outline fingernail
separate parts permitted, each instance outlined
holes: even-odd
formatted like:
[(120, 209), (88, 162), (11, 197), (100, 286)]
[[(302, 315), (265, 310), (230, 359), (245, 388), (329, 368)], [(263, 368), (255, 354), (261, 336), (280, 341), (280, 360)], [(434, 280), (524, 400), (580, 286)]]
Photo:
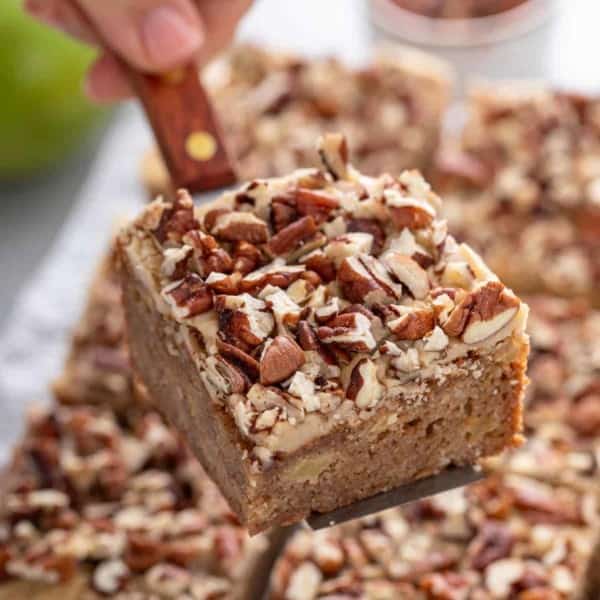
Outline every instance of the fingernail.
[(146, 14), (142, 23), (142, 30), (143, 42), (150, 59), (159, 67), (168, 67), (178, 63), (190, 57), (201, 45), (203, 37), (198, 24), (187, 18), (173, 6), (167, 4), (155, 8)]

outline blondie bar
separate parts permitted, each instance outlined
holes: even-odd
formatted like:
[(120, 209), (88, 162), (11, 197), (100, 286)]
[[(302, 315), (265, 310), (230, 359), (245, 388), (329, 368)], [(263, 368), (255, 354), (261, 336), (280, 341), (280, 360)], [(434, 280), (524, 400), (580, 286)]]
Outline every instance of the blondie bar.
[(347, 164), (346, 139), (334, 133), (319, 140), (324, 169), (304, 169), (280, 178), (253, 181), (196, 210), (183, 191), (172, 204), (155, 201), (122, 234), (119, 241), (130, 348), (134, 365), (157, 403), (179, 429), (244, 524), (254, 533), (274, 524), (294, 522), (312, 511), (324, 512), (457, 464), (468, 464), (518, 442), (528, 342), (524, 329), (528, 307), (503, 285), (468, 246), (455, 243), (437, 214), (440, 201), (417, 171), (374, 178), (362, 175)]

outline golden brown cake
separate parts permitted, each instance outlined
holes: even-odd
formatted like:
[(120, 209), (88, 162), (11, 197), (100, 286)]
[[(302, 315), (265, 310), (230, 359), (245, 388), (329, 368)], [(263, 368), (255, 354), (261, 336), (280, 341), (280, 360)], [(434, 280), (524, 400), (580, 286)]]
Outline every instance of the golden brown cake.
[[(309, 59), (246, 45), (233, 48), (221, 61), (207, 69), (206, 83), (221, 121), (232, 155), (237, 161), (241, 180), (284, 175), (299, 167), (319, 165), (313, 141), (326, 131), (344, 131), (353, 150), (352, 161), (361, 170), (369, 174), (388, 172), (396, 174), (407, 168), (426, 169), (437, 146), (442, 118), (450, 97), (453, 75), (449, 66), (430, 55), (403, 47), (390, 47), (377, 52), (371, 64), (360, 70), (348, 67), (334, 59)], [(143, 159), (142, 179), (152, 198), (158, 194), (171, 192), (167, 173), (157, 151), (152, 151)]]
[(139, 418), (135, 427), (121, 426), (110, 412), (92, 406), (62, 407), (31, 410), (25, 434), (4, 477), (2, 502), (0, 552), (0, 599), (81, 600), (116, 597), (126, 600), (158, 598), (231, 599), (245, 575), (245, 561), (264, 544), (261, 538), (250, 540), (215, 487), (177, 437), (154, 412)]
[(468, 104), (469, 116), (459, 144), (455, 148), (448, 143), (438, 158), (436, 184), (445, 198), (446, 215), (457, 238), (467, 240), (484, 258), (501, 279), (521, 293), (547, 292), (561, 296), (587, 296), (598, 306), (600, 296), (600, 98), (556, 92), (540, 85), (521, 83), (481, 85), (473, 89)]
[(467, 245), (455, 243), (437, 214), (440, 201), (417, 171), (407, 171), (398, 176), (366, 177), (347, 164), (346, 139), (334, 133), (319, 141), (324, 168), (299, 170), (285, 177), (253, 181), (196, 210), (183, 191), (172, 205), (156, 200), (120, 236), (120, 256), (123, 266), (124, 295), (133, 363), (156, 402), (181, 432), (244, 524), (254, 533), (271, 525), (297, 521), (312, 511), (323, 512), (455, 465), (468, 464), (518, 442), (528, 342), (524, 329), (528, 308), (502, 283)]

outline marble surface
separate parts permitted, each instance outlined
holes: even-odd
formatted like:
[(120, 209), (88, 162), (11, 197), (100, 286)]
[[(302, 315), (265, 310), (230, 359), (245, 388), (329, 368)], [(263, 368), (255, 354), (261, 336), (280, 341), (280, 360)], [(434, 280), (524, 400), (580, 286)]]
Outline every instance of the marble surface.
[[(145, 198), (138, 181), (139, 158), (150, 142), (150, 136), (142, 115), (132, 103), (121, 110), (105, 138), (76, 198), (69, 198), (80, 186), (90, 158), (84, 155), (59, 176), (64, 179), (26, 188), (0, 188), (0, 199), (9, 198), (0, 210), (0, 275), (5, 284), (0, 295), (0, 415), (0, 460), (4, 459), (12, 442), (21, 430), (23, 410), (30, 402), (48, 400), (47, 384), (60, 370), (70, 330), (80, 311), (89, 278), (118, 218), (139, 209)], [(259, 0), (241, 26), (239, 37), (312, 55), (335, 54), (352, 63), (364, 62), (372, 42), (384, 37), (370, 26), (366, 1), (358, 0), (306, 0), (302, 2)], [(600, 52), (600, 37), (596, 31), (600, 8), (596, 0), (561, 0), (557, 17), (548, 23), (546, 33), (538, 32), (545, 40), (542, 61), (536, 56), (536, 76), (573, 87), (600, 91), (600, 74), (592, 60)], [(527, 60), (533, 63), (535, 49), (511, 59), (514, 63), (514, 76), (522, 75)], [(477, 61), (485, 74), (491, 50), (480, 47)], [(73, 204), (66, 220), (61, 221)]]

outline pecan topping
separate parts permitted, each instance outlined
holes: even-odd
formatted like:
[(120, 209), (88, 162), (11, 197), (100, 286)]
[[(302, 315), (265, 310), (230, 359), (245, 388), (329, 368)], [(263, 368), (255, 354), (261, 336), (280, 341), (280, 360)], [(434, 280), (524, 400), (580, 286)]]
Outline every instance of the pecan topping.
[(316, 191), (304, 188), (298, 188), (295, 193), (297, 210), (300, 215), (308, 216), (312, 216), (317, 224), (326, 220), (331, 212), (339, 206), (338, 200), (333, 196), (321, 191)]
[(312, 271), (317, 273), (325, 283), (328, 283), (336, 278), (336, 269), (333, 261), (321, 252), (316, 252), (309, 255), (304, 262), (305, 266)]
[(461, 338), (467, 343), (476, 343), (490, 337), (504, 327), (516, 314), (520, 305), (519, 300), (507, 291), (503, 284), (497, 281), (489, 281), (468, 294), (452, 311), (447, 321), (441, 325), (448, 335)]
[(384, 263), (402, 284), (406, 286), (415, 299), (422, 300), (427, 296), (430, 288), (429, 280), (426, 271), (413, 259), (395, 252), (388, 252), (383, 258)]
[(230, 241), (245, 241), (254, 244), (266, 242), (269, 234), (267, 223), (249, 212), (230, 212), (218, 215), (213, 226), (209, 231), (211, 234), (223, 240)]
[(262, 263), (262, 255), (259, 249), (248, 241), (241, 240), (236, 243), (233, 251), (234, 263), (233, 269), (243, 274), (246, 274), (256, 269)]
[(317, 226), (312, 216), (306, 216), (292, 223), (281, 230), (272, 237), (268, 244), (269, 250), (275, 255), (279, 255), (287, 253), (293, 250), (302, 242), (313, 235), (317, 230)]
[(194, 216), (194, 209), (192, 200), (188, 193), (184, 190), (178, 190), (175, 201), (164, 210), (157, 228), (153, 232), (156, 238), (161, 244), (168, 240), (179, 242), (186, 232), (199, 227), (199, 223)]
[(347, 179), (348, 149), (346, 139), (344, 135), (331, 133), (320, 137), (318, 144), (318, 151), (322, 161), (325, 166), (334, 179)]
[(297, 334), (299, 343), (302, 349), (306, 351), (315, 350), (319, 349), (319, 344), (318, 339), (315, 333), (307, 321), (303, 320), (298, 323), (298, 330)]
[(217, 347), (221, 355), (227, 359), (233, 365), (238, 367), (253, 379), (257, 379), (259, 374), (259, 362), (251, 356), (237, 347), (223, 341), (218, 338), (217, 341)]
[(377, 378), (377, 366), (373, 361), (367, 358), (363, 358), (356, 364), (351, 373), (349, 383), (346, 391), (346, 395), (349, 399), (354, 400), (359, 408), (364, 409), (372, 408), (376, 405), (382, 394), (382, 387)]
[(303, 350), (289, 337), (280, 335), (274, 338), (272, 342), (266, 347), (261, 358), (260, 365), (260, 383), (264, 385), (269, 385), (283, 381), (289, 377), (300, 367), (305, 363), (305, 356)]
[(194, 316), (207, 311), (212, 308), (213, 302), (213, 297), (209, 288), (197, 274), (193, 273), (188, 273), (184, 279), (168, 286), (163, 290), (163, 294), (168, 300), (171, 299), (177, 307), (181, 309), (181, 316), (186, 317)]
[(416, 340), (421, 339), (434, 329), (435, 324), (433, 311), (429, 308), (417, 309), (409, 309), (397, 318), (387, 322), (387, 325), (397, 339), (406, 340)]
[(370, 234), (373, 239), (372, 251), (376, 255), (380, 254), (385, 242), (385, 232), (381, 224), (376, 219), (356, 218), (350, 220), (347, 225), (347, 231), (350, 233), (357, 232)]
[(337, 279), (340, 286), (345, 297), (352, 302), (371, 304), (388, 302), (397, 298), (390, 295), (371, 274), (357, 256), (353, 256), (344, 259), (340, 265), (337, 275)]
[(371, 322), (367, 317), (359, 313), (354, 312), (339, 315), (329, 322), (328, 326), (322, 326), (317, 329), (317, 336), (323, 342), (329, 344), (333, 343), (345, 349), (356, 352), (367, 352), (375, 349), (376, 343), (371, 331)]

